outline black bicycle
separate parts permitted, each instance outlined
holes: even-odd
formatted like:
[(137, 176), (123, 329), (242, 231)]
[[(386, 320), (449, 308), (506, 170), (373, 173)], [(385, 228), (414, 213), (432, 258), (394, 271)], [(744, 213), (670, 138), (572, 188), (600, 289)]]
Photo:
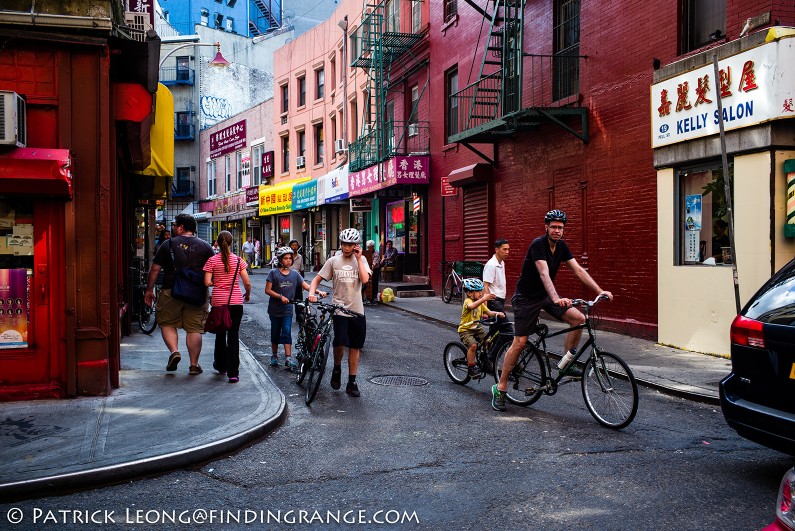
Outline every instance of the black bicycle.
[[(361, 314), (349, 310), (340, 305), (320, 302), (312, 303), (307, 301), (301, 303), (305, 319), (299, 330), (300, 348), (295, 348), (299, 367), (296, 380), (299, 384), (306, 378), (306, 392), (305, 403), (309, 406), (316, 396), (323, 377), (332, 343), (333, 317), (336, 310), (351, 316), (361, 316)], [(309, 305), (315, 305), (314, 310)]]
[[(628, 365), (619, 356), (604, 351), (597, 347), (589, 313), (595, 304), (609, 298), (601, 294), (593, 302), (574, 298), (571, 305), (581, 307), (585, 318), (584, 324), (549, 333), (548, 327), (542, 324), (538, 325), (535, 339), (526, 343), (509, 377), (506, 397), (512, 403), (523, 406), (529, 406), (539, 399), (542, 394), (555, 395), (560, 384), (574, 382), (581, 378), (570, 376), (570, 370), (587, 351), (588, 358), (585, 362), (581, 379), (582, 393), (587, 409), (601, 425), (618, 430), (630, 424), (636, 415), (638, 406), (638, 392), (636, 380)], [(587, 330), (589, 337), (570, 362), (561, 370), (551, 363), (546, 348), (546, 339), (561, 335), (577, 329)], [(495, 363), (495, 379), (499, 381), (506, 352), (511, 345), (505, 345), (498, 354)]]
[[(476, 363), (480, 370), (480, 375), (476, 380), (481, 380), (489, 374), (494, 374), (494, 362), (498, 353), (502, 350), (505, 344), (511, 344), (513, 336), (513, 323), (508, 321), (499, 322), (499, 317), (480, 319), (479, 323), (489, 327), (487, 334), (479, 344), (476, 353)], [(447, 344), (444, 350), (443, 359), (445, 368), (448, 375), (455, 384), (466, 385), (472, 378), (469, 374), (467, 360), (467, 349), (459, 340)]]
[(153, 290), (154, 298), (151, 306), (147, 305), (145, 301), (145, 296), (149, 274), (140, 267), (134, 266), (130, 268), (133, 272), (137, 299), (136, 303), (135, 312), (138, 322), (140, 328), (143, 333), (149, 335), (154, 331), (157, 325), (156, 313), (157, 299), (159, 294), (160, 286), (156, 283)]

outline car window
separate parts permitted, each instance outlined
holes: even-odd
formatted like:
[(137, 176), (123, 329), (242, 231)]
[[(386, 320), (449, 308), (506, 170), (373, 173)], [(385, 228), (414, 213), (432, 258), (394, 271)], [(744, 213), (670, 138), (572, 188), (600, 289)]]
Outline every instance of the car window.
[(744, 313), (745, 316), (764, 323), (790, 325), (795, 325), (795, 263), (791, 262), (761, 290), (751, 302)]

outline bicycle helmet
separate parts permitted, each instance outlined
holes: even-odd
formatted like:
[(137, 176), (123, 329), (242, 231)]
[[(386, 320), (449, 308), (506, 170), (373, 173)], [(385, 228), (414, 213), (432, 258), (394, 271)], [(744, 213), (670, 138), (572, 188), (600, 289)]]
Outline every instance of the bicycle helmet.
[(463, 286), (464, 290), (471, 292), (482, 291), (484, 288), (483, 282), (479, 279), (475, 278), (464, 278), (463, 281)]
[(544, 220), (547, 225), (552, 221), (560, 221), (565, 225), (567, 221), (566, 213), (561, 211), (557, 209), (555, 209), (546, 213)]
[(341, 243), (350, 243), (354, 244), (359, 243), (360, 237), (359, 231), (354, 228), (348, 228), (340, 232), (339, 239)]
[(293, 255), (294, 251), (289, 247), (284, 246), (277, 249), (276, 254), (277, 258), (279, 258), (279, 259), (283, 256), (287, 254)]

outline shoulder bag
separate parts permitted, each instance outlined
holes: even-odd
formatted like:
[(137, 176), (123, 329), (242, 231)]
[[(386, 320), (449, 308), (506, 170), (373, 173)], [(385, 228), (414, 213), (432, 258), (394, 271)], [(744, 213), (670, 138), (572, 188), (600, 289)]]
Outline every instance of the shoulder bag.
[(231, 315), (229, 311), (229, 304), (231, 303), (232, 291), (236, 286), (236, 279), (240, 264), (240, 259), (238, 259), (236, 268), (232, 283), (230, 287), (229, 299), (226, 305), (213, 306), (209, 314), (204, 327), (205, 332), (216, 334), (225, 332), (231, 329), (232, 325)]
[(185, 267), (177, 269), (173, 249), (169, 242), (169, 250), (175, 270), (174, 280), (171, 294), (173, 298), (182, 302), (195, 306), (203, 306), (207, 300), (207, 288), (204, 284), (204, 274), (195, 272)]

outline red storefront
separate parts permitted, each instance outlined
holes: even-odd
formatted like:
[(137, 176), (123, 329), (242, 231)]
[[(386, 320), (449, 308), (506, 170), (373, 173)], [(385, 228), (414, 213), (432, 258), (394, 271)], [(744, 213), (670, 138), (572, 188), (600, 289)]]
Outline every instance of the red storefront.
[(0, 12), (0, 36), (5, 44), (0, 51), (0, 96), (5, 104), (5, 134), (0, 141), (0, 298), (0, 400), (70, 397), (80, 395), (105, 395), (118, 386), (120, 341), (128, 289), (130, 240), (127, 229), (133, 202), (147, 186), (127, 181), (128, 176), (150, 165), (149, 140), (150, 116), (157, 79), (158, 38), (152, 33), (144, 43), (117, 36), (113, 2), (99, 3), (109, 15), (86, 17), (62, 13), (31, 23), (31, 13)]

